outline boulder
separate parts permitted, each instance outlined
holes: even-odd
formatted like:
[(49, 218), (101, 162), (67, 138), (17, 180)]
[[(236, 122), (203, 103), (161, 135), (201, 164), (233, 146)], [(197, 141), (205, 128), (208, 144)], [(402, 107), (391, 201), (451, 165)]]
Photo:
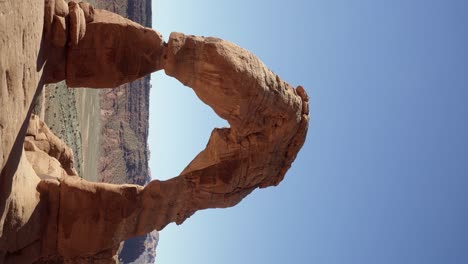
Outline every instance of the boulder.
[[(62, 169), (65, 173), (61, 173), (62, 175), (73, 176), (77, 176), (76, 170), (74, 168), (74, 159), (72, 150), (60, 139), (52, 133), (45, 123), (36, 115), (32, 114), (30, 120), (25, 139), (25, 150), (32, 153), (28, 154), (28, 158), (33, 157), (39, 160), (45, 160), (40, 157), (50, 157), (49, 159), (51, 164), (58, 164), (58, 167)], [(37, 175), (46, 174), (43, 169), (40, 172), (36, 171)], [(30, 162), (35, 165), (43, 162)], [(59, 171), (58, 169), (50, 168), (51, 170)]]

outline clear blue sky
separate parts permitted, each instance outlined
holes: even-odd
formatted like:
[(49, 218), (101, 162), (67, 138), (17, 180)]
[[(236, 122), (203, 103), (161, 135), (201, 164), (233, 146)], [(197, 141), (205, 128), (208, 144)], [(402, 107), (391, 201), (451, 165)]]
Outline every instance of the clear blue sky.
[[(167, 38), (171, 30), (189, 34), (223, 37), (255, 53), (274, 71), (293, 86), (304, 85), (311, 99), (311, 121), (307, 141), (284, 181), (277, 187), (255, 191), (235, 208), (199, 211), (181, 226), (171, 224), (161, 232), (157, 263), (166, 264), (256, 263), (387, 264), (463, 264), (468, 262), (468, 1), (368, 0), (311, 0), (267, 1), (232, 0), (153, 1), (153, 26)], [(151, 169), (154, 178), (166, 179), (177, 175), (204, 146), (213, 127), (226, 124), (196, 98), (192, 91), (160, 72), (152, 75), (150, 126)]]

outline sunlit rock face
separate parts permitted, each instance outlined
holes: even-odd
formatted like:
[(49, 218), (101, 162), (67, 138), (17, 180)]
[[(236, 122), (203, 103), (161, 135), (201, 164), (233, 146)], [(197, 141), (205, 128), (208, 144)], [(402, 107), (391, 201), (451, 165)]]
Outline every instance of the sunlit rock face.
[(0, 127), (0, 263), (28, 263), (27, 259), (34, 259), (40, 255), (41, 228), (44, 224), (40, 212), (45, 209), (36, 188), (40, 178), (36, 176), (23, 151), (23, 144), (29, 119), (30, 107), (34, 97), (41, 88), (42, 59), (40, 51), (44, 16), (44, 0), (31, 0), (29, 1), (0, 1)]
[[(15, 150), (18, 161), (15, 166), (2, 167), (2, 183), (6, 183), (11, 195), (2, 200), (2, 224), (10, 229), (0, 237), (1, 244), (15, 238), (17, 242), (0, 255), (7, 262), (16, 263), (18, 257), (27, 256), (28, 262), (47, 263), (54, 262), (77, 263), (114, 263), (120, 241), (156, 230), (160, 230), (170, 223), (181, 224), (198, 210), (209, 208), (224, 208), (234, 206), (255, 189), (279, 185), (305, 141), (309, 118), (308, 98), (303, 87), (292, 87), (271, 71), (254, 55), (232, 43), (216, 38), (191, 36), (173, 32), (166, 43), (159, 33), (111, 13), (93, 9), (83, 4), (69, 3), (67, 8), (45, 1), (45, 42), (47, 62), (42, 79), (49, 82), (65, 79), (71, 86), (99, 88), (131, 81), (153, 71), (161, 69), (195, 91), (198, 97), (229, 123), (230, 128), (214, 129), (205, 149), (190, 162), (180, 175), (166, 181), (154, 180), (144, 187), (130, 184), (119, 185), (89, 182), (77, 176), (70, 149), (47, 129), (46, 125), (35, 117), (29, 122), (29, 113), (23, 111), (18, 114), (19, 119), (26, 118), (23, 127), (18, 126), (9, 136), (18, 135), (20, 146), (4, 153), (9, 158)], [(27, 195), (23, 196), (18, 186), (26, 186)], [(63, 27), (60, 16), (69, 21)], [(20, 234), (32, 233), (27, 240)], [(62, 36), (65, 31), (65, 45)], [(66, 71), (59, 70), (65, 65)]]

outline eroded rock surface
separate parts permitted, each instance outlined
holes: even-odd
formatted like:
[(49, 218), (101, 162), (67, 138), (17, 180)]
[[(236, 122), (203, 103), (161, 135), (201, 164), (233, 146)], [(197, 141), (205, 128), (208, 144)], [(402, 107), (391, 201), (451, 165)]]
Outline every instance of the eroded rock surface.
[[(40, 80), (42, 71), (41, 44), (44, 15), (44, 0), (31, 0), (29, 1), (0, 1), (0, 116), (0, 263), (28, 263), (26, 260), (40, 255), (41, 221), (41, 216), (38, 212), (44, 209), (40, 203), (39, 193), (35, 190), (40, 179), (36, 176), (23, 151), (23, 142), (27, 127), (28, 115), (33, 98), (42, 85)], [(8, 257), (12, 262), (5, 261)]]
[(51, 176), (57, 178), (61, 178), (67, 176), (78, 176), (74, 166), (73, 152), (65, 143), (52, 133), (45, 123), (36, 115), (31, 115), (31, 116), (25, 138), (24, 147), (28, 159), (32, 165), (37, 175), (44, 179)]
[(67, 51), (67, 62), (66, 81), (68, 86), (73, 87), (113, 88), (121, 84), (127, 83), (142, 77), (150, 73), (161, 69), (159, 59), (163, 43), (162, 36), (155, 31), (151, 30), (113, 13), (103, 10), (95, 9), (94, 20), (90, 23), (86, 24), (86, 30), (87, 34), (79, 41), (77, 45), (71, 45)]
[[(217, 129), (213, 131), (207, 146), (184, 170), (181, 175), (167, 181), (153, 181), (144, 188), (133, 185), (115, 185), (91, 183), (81, 179), (67, 178), (60, 181), (59, 189), (60, 197), (65, 194), (74, 199), (60, 199), (59, 212), (57, 253), (67, 258), (93, 254), (113, 248), (117, 243), (126, 238), (147, 233), (155, 229), (160, 230), (173, 221), (180, 224), (198, 210), (209, 208), (222, 208), (234, 206), (255, 189), (277, 185), (283, 178), (305, 139), (308, 123), (308, 98), (302, 86), (295, 89), (283, 81), (251, 53), (229, 42), (215, 38), (205, 38), (173, 33), (161, 54), (163, 61), (162, 66), (167, 74), (174, 77), (194, 90), (199, 98), (213, 108), (218, 115), (229, 122), (230, 128)], [(50, 192), (46, 181), (40, 189)], [(99, 204), (109, 205), (103, 209)], [(98, 237), (90, 242), (90, 237)]]
[[(111, 263), (119, 243), (127, 238), (162, 229), (171, 222), (180, 224), (197, 211), (208, 208), (222, 208), (234, 206), (254, 190), (279, 184), (290, 167), (305, 140), (309, 118), (308, 98), (303, 87), (294, 88), (282, 80), (250, 52), (224, 40), (172, 33), (166, 44), (159, 33), (107, 12), (95, 9), (91, 18), (89, 6), (68, 3), (68, 13), (54, 1), (46, 1), (45, 34), (56, 36), (55, 27), (61, 32), (58, 37), (47, 37), (47, 48), (55, 47), (57, 52), (50, 53), (44, 74), (47, 82), (65, 79), (70, 86), (107, 87), (136, 79), (152, 71), (161, 69), (193, 89), (199, 98), (230, 123), (230, 128), (214, 129), (206, 148), (175, 178), (165, 181), (154, 180), (146, 186), (92, 183), (75, 176), (70, 150), (49, 132), (45, 125), (33, 117), (30, 128), (26, 131), (25, 149), (32, 153), (20, 155), (20, 169), (17, 179), (26, 179), (28, 185), (38, 188), (29, 188), (28, 210), (22, 212), (31, 215), (19, 217), (35, 223), (30, 228), (35, 235), (32, 244), (18, 243), (25, 246), (8, 249), (9, 255), (19, 255), (26, 250), (40, 262), (60, 261), (66, 262), (98, 260), (102, 263)], [(26, 222), (12, 223), (17, 218), (2, 218), (9, 226), (27, 227)], [(66, 43), (64, 47), (62, 16), (72, 24), (65, 28)], [(48, 165), (31, 166), (29, 161), (42, 163), (47, 159)], [(136, 42), (138, 49), (133, 46), (131, 52), (124, 48)], [(11, 206), (6, 212), (14, 212)], [(13, 194), (18, 195), (13, 187)]]
[(46, 0), (45, 17), (45, 34), (50, 64), (45, 72), (46, 82), (51, 83), (66, 80), (68, 86), (75, 87), (110, 88), (138, 79), (150, 73), (161, 69), (160, 56), (162, 52), (163, 40), (161, 34), (149, 28), (144, 27), (130, 20), (108, 11), (94, 8), (88, 3), (71, 1), (67, 4), (62, 0)]
[[(73, 155), (70, 149), (48, 129), (46, 125), (36, 115), (32, 115), (29, 121), (19, 162), (13, 180), (11, 193), (8, 200), (4, 222), (2, 223), (3, 231), (0, 238), (4, 239), (1, 251), (5, 250), (0, 259), (0, 263), (30, 263), (46, 253), (49, 249), (57, 247), (52, 242), (51, 238), (56, 237), (57, 217), (58, 210), (47, 211), (57, 207), (59, 199), (58, 193), (59, 181), (67, 177), (78, 178), (73, 165)], [(47, 181), (49, 189), (54, 190), (42, 195), (36, 190), (41, 179)], [(3, 172), (12, 169), (9, 167), (5, 167)]]

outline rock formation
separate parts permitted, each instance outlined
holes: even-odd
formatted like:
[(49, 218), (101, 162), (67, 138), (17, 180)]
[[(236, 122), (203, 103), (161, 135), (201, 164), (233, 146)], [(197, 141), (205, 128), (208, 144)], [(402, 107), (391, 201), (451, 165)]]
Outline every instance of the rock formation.
[(46, 0), (46, 7), (45, 14), (46, 18), (44, 26), (47, 46), (49, 50), (48, 65), (45, 69), (45, 81), (48, 83), (66, 80), (68, 87), (81, 87), (104, 88), (114, 87), (134, 80), (161, 69), (160, 64), (160, 58), (163, 41), (162, 36), (154, 31), (106, 10), (95, 9), (88, 4), (82, 3), (78, 4), (72, 1), (68, 3), (69, 10), (62, 14), (69, 14), (65, 18), (68, 22), (59, 27), (54, 24), (61, 24), (62, 17), (53, 12), (58, 8), (47, 8), (51, 5), (56, 5), (64, 0)]
[(40, 180), (35, 174), (23, 151), (23, 144), (28, 124), (32, 101), (41, 89), (43, 83), (41, 79), (43, 59), (41, 49), (41, 44), (44, 14), (44, 0), (31, 0), (29, 1), (0, 1), (0, 134), (0, 263), (7, 263), (6, 259), (12, 259), (11, 263), (26, 263), (40, 255), (41, 224), (43, 224), (39, 211), (44, 210), (36, 190), (37, 184)]
[[(69, 11), (58, 13), (57, 0), (52, 10), (50, 1), (46, 1), (45, 31), (49, 57), (44, 72), (46, 83), (65, 79), (69, 86), (108, 87), (127, 82), (161, 69), (195, 91), (199, 98), (230, 124), (230, 128), (214, 129), (206, 148), (175, 178), (165, 181), (154, 180), (145, 187), (134, 185), (117, 185), (88, 182), (75, 176), (69, 165), (62, 165), (67, 173), (41, 180), (37, 186), (41, 199), (36, 201), (39, 216), (45, 224), (40, 241), (39, 261), (69, 261), (79, 259), (85, 261), (91, 257), (109, 262), (121, 240), (161, 229), (171, 222), (180, 224), (198, 210), (209, 208), (224, 208), (234, 206), (255, 189), (276, 186), (283, 178), (304, 142), (309, 121), (308, 98), (303, 87), (293, 88), (268, 69), (258, 58), (248, 51), (221, 39), (190, 36), (179, 33), (172, 33), (167, 43), (163, 41), (162, 36), (156, 32), (106, 11), (96, 10), (90, 16), (92, 8), (82, 4), (68, 3)], [(48, 148), (31, 141), (32, 148), (27, 142), (28, 149), (42, 151), (60, 159), (67, 157), (66, 150), (61, 150), (59, 155), (49, 149), (60, 144), (50, 143)], [(66, 18), (65, 28), (52, 26), (61, 17)], [(24, 174), (46, 174), (48, 170), (35, 171), (31, 169)], [(66, 37), (67, 41), (55, 41), (57, 35)], [(35, 131), (35, 141), (42, 139)]]
[(24, 148), (29, 162), (33, 165), (33, 169), (40, 178), (45, 178), (49, 177), (62, 178), (66, 176), (78, 176), (73, 164), (73, 154), (70, 148), (67, 146), (57, 137), (50, 131), (46, 124), (35, 115), (31, 115), (24, 143)]

